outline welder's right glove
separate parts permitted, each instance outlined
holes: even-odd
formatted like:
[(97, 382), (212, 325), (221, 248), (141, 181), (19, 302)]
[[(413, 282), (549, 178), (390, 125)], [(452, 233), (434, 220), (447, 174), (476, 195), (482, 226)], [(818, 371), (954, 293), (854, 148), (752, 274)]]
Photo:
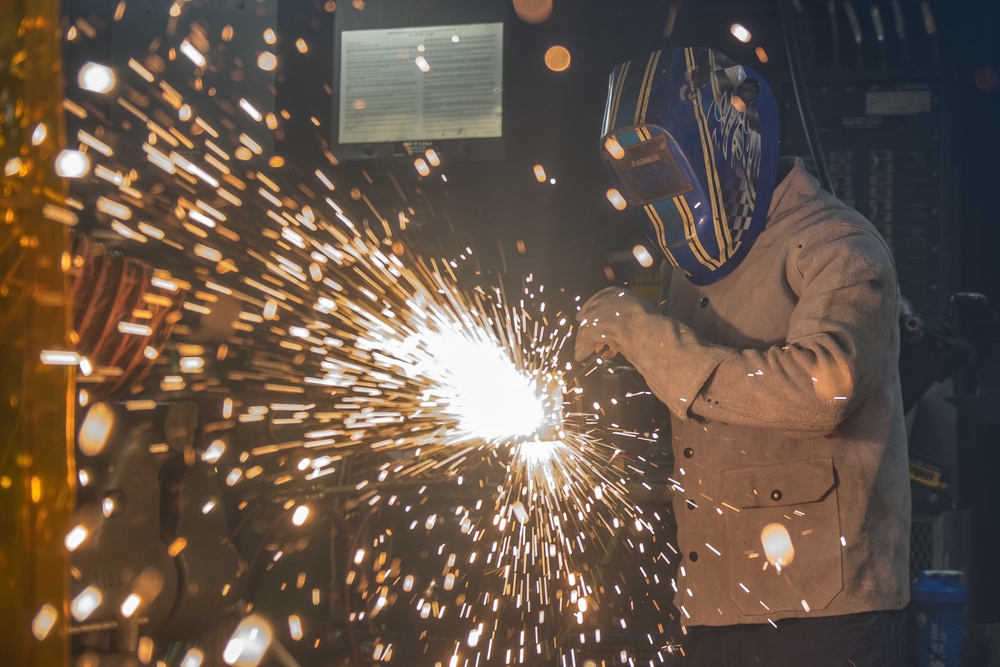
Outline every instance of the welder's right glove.
[(576, 316), (579, 325), (575, 345), (575, 358), (580, 361), (606, 345), (611, 349), (605, 356), (620, 352), (644, 378), (653, 394), (680, 417), (687, 417), (690, 405), (720, 362), (736, 351), (731, 348), (709, 344), (699, 339), (690, 329), (673, 319), (660, 314), (654, 304), (632, 290), (619, 287), (611, 287), (598, 292), (586, 302)]

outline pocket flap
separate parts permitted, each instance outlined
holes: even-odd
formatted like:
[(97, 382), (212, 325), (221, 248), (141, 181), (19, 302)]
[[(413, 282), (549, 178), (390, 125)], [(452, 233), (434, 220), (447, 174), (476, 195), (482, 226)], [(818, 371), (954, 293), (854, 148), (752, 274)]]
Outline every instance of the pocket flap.
[(819, 501), (834, 487), (836, 478), (832, 458), (820, 458), (795, 462), (730, 469), (721, 472), (722, 486), (725, 496), (722, 500), (741, 508), (771, 507), (802, 504)]

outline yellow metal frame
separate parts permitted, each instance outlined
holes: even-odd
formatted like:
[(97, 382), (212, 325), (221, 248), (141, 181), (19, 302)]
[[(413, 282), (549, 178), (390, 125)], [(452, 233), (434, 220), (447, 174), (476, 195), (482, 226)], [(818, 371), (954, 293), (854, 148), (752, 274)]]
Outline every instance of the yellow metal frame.
[[(70, 266), (67, 227), (45, 218), (46, 206), (64, 206), (64, 183), (54, 173), (53, 160), (63, 144), (60, 9), (58, 0), (3, 0), (0, 4), (0, 664), (24, 666), (69, 664), (68, 633), (69, 555), (63, 542), (71, 521), (75, 492), (75, 467), (73, 455), (73, 403), (75, 367), (42, 364), (41, 350), (72, 350), (65, 270)], [(49, 630), (32, 622), (43, 608), (57, 616)], [(38, 142), (41, 132), (31, 137), (41, 123), (46, 135)]]

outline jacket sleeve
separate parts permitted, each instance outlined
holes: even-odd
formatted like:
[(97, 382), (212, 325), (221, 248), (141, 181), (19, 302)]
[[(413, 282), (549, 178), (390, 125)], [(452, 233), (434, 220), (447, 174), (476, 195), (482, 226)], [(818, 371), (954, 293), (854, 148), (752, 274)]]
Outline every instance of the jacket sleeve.
[(632, 329), (636, 333), (621, 349), (646, 379), (652, 392), (678, 416), (774, 430), (796, 435), (822, 436), (834, 433), (855, 408), (870, 395), (884, 373), (886, 364), (898, 363), (898, 289), (892, 261), (884, 242), (873, 232), (845, 222), (830, 222), (811, 232), (788, 263), (787, 281), (800, 298), (790, 319), (786, 343), (763, 349), (737, 349), (707, 343), (677, 320), (650, 313)]

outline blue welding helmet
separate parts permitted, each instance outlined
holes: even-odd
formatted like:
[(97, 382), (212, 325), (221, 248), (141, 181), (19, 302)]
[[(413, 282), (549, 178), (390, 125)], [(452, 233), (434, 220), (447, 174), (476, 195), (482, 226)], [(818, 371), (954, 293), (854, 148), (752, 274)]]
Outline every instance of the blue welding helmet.
[(776, 181), (779, 142), (778, 111), (775, 97), (764, 79), (752, 69), (736, 64), (721, 52), (703, 47), (673, 47), (618, 65), (611, 74), (600, 151), (615, 187), (650, 240), (656, 243), (670, 263), (680, 268), (691, 283), (701, 286), (712, 284), (734, 271), (764, 228)]

